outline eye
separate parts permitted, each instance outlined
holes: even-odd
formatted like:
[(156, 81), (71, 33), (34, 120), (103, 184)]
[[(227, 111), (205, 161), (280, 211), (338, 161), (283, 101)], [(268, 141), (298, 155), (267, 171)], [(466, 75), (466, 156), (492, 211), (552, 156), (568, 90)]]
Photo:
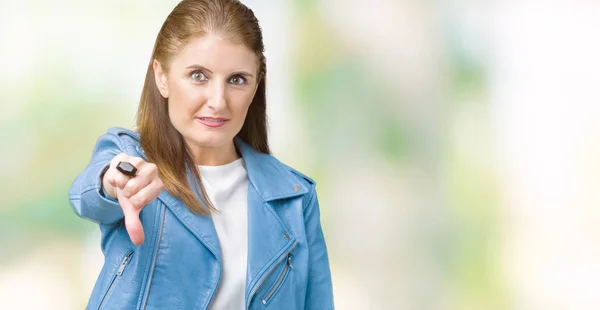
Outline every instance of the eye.
[(200, 71), (193, 71), (190, 75), (191, 78), (195, 81), (199, 82), (206, 81), (207, 79), (207, 78), (204, 73), (203, 73)]
[(236, 85), (241, 85), (246, 84), (247, 81), (246, 78), (240, 75), (234, 75), (229, 79), (228, 83)]

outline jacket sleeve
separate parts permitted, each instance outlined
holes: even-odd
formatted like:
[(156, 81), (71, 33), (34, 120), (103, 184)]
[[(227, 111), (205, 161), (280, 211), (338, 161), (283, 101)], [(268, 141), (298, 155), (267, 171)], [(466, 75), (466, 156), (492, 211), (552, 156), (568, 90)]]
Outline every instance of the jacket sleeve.
[(304, 212), (307, 240), (308, 238), (309, 258), (308, 283), (305, 304), (305, 309), (334, 309), (333, 295), (331, 275), (326, 245), (320, 221), (320, 215), (319, 204), (315, 188), (313, 187), (312, 194)]
[(111, 224), (123, 218), (123, 213), (118, 201), (106, 194), (102, 186), (102, 177), (104, 172), (108, 167), (112, 158), (118, 154), (125, 151), (121, 147), (119, 138), (115, 134), (107, 133), (100, 137), (97, 141), (93, 152), (91, 161), (84, 171), (79, 174), (71, 185), (68, 196), (71, 205), (76, 214), (83, 218), (102, 224)]

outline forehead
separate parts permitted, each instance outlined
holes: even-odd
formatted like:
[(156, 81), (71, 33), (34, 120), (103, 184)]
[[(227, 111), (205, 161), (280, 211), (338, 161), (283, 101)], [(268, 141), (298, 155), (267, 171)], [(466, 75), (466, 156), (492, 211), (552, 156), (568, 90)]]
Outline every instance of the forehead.
[(241, 70), (255, 72), (257, 71), (258, 61), (256, 54), (243, 44), (235, 43), (231, 41), (214, 34), (209, 34), (190, 39), (187, 44), (183, 46), (171, 61), (172, 67), (184, 68), (193, 65), (201, 65), (214, 72), (227, 72)]

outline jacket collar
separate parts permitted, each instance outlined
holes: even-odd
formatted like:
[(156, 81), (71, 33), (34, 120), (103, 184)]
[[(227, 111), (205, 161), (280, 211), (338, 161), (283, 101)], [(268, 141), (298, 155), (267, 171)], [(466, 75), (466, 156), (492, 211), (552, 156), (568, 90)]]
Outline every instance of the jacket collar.
[(254, 149), (246, 143), (241, 138), (237, 137), (234, 140), (236, 147), (241, 154), (245, 164), (248, 175), (249, 181), (261, 197), (265, 202), (277, 199), (283, 199), (305, 194), (309, 191), (303, 183), (296, 176), (292, 174), (289, 168), (271, 155), (259, 152)]
[[(248, 264), (246, 290), (246, 306), (252, 299), (253, 295), (269, 273), (273, 265), (281, 261), (299, 243), (295, 235), (286, 226), (268, 201), (293, 197), (305, 194), (309, 191), (303, 183), (293, 174), (289, 168), (272, 156), (255, 150), (240, 138), (236, 137), (234, 142), (244, 161), (248, 175), (250, 186), (248, 190)], [(218, 261), (222, 260), (221, 249), (216, 231), (210, 217), (200, 216), (191, 212), (176, 198), (163, 191), (159, 197), (170, 209), (189, 231), (211, 251)], [(145, 155), (139, 144), (139, 134), (129, 131), (125, 131), (129, 136), (134, 138), (136, 151), (145, 159)]]
[[(288, 167), (271, 155), (259, 152), (246, 143), (237, 135), (234, 139), (235, 146), (241, 154), (245, 164), (250, 184), (255, 188), (262, 200), (266, 202), (278, 199), (284, 199), (306, 194), (308, 189), (300, 179), (294, 175)], [(143, 150), (139, 144), (140, 136), (138, 132), (134, 132), (123, 128), (115, 128), (108, 130), (118, 135), (125, 134), (129, 136), (135, 140), (135, 148), (142, 157), (147, 160)]]

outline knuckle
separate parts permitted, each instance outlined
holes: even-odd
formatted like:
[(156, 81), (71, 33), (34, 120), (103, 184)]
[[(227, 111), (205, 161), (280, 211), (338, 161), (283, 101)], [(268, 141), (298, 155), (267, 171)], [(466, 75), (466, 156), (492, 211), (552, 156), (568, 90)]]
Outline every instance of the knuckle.
[(157, 177), (155, 177), (150, 185), (152, 186), (153, 191), (160, 192), (162, 189), (164, 185), (161, 179)]
[(124, 189), (126, 191), (129, 193), (131, 193), (135, 192), (137, 187), (137, 182), (134, 180), (136, 179), (129, 179), (126, 183)]
[(133, 204), (136, 209), (140, 209), (144, 207), (148, 202), (146, 197), (137, 195), (131, 199), (131, 203)]
[(123, 188), (125, 184), (123, 183), (119, 177), (114, 177), (113, 180), (114, 185), (119, 188), (121, 189)]
[(143, 168), (147, 175), (155, 175), (157, 171), (157, 168), (155, 164), (151, 163), (145, 163), (143, 167)]
[(133, 208), (137, 209), (138, 208), (139, 200), (137, 196), (134, 196), (130, 198), (130, 203), (133, 207)]
[(117, 173), (115, 176), (115, 182), (119, 187), (124, 189), (127, 185), (129, 180), (128, 180), (126, 176), (122, 175), (121, 173)]
[(133, 165), (138, 166), (139, 166), (146, 162), (141, 158), (140, 157), (136, 157), (132, 156), (131, 158), (130, 156), (130, 161)]
[(107, 170), (107, 172), (105, 174), (104, 179), (110, 184), (114, 186), (116, 184), (115, 182), (115, 178), (113, 173), (109, 170)]

